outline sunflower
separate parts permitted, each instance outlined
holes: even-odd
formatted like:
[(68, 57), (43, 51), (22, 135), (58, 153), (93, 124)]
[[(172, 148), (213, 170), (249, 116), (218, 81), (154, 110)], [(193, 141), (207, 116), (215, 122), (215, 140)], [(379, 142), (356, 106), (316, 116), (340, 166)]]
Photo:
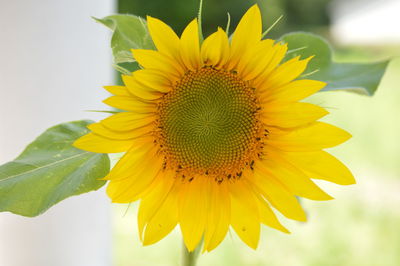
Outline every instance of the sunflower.
[(107, 193), (114, 203), (128, 203), (140, 200), (138, 219), (139, 234), (144, 245), (155, 243), (165, 237), (179, 224), (188, 251), (194, 250), (203, 237), (205, 251), (211, 251), (219, 245), (231, 227), (248, 246), (255, 249), (259, 243), (260, 225), (263, 224), (284, 232), (289, 232), (278, 220), (274, 211), (278, 211), (288, 218), (299, 221), (306, 221), (306, 215), (296, 197), (302, 197), (313, 200), (328, 200), (333, 199), (320, 189), (311, 179), (321, 179), (344, 185), (355, 183), (351, 173), (342, 163), (324, 150), (342, 143), (351, 137), (348, 133), (327, 123), (316, 121), (328, 113), (325, 109), (315, 105), (299, 101), (317, 92), (325, 86), (324, 82), (299, 78), (311, 58), (303, 60), (297, 57), (282, 63), (287, 51), (287, 45), (268, 39), (262, 39), (262, 24), (259, 7), (255, 4), (245, 13), (230, 40), (221, 27), (202, 42), (199, 37), (199, 27), (196, 19), (190, 22), (179, 38), (171, 28), (156, 18), (147, 17), (148, 28), (157, 50), (132, 49), (132, 54), (142, 69), (122, 77), (125, 86), (108, 86), (104, 88), (114, 95), (103, 101), (110, 106), (124, 110), (88, 127), (92, 132), (77, 140), (74, 145), (83, 150), (102, 153), (125, 153), (105, 178), (108, 182)]

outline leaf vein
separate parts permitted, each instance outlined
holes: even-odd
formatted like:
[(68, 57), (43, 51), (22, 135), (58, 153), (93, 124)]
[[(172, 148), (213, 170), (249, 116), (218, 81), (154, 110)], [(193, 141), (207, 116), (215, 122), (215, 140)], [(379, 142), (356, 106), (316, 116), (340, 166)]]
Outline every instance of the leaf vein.
[(89, 153), (90, 152), (82, 152), (84, 153), (80, 153), (67, 158), (65, 158), (61, 160), (53, 162), (49, 164), (44, 165), (30, 170), (25, 172), (20, 173), (12, 176), (10, 176), (4, 179), (1, 179), (0, 182), (9, 180), (10, 179), (17, 177), (22, 175), (31, 173), (41, 169), (55, 165), (69, 160), (72, 159), (76, 158)]

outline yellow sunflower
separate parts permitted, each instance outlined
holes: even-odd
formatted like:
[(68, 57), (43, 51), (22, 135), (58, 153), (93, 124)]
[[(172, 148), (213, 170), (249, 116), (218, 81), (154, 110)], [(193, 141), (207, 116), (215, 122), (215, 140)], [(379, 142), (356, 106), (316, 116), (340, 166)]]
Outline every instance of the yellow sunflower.
[(355, 183), (351, 173), (344, 165), (323, 149), (335, 146), (351, 138), (348, 133), (334, 126), (316, 121), (329, 113), (321, 107), (300, 101), (324, 87), (325, 83), (313, 80), (297, 79), (305, 69), (310, 59), (301, 60), (297, 57), (281, 64), (288, 47), (271, 39), (262, 39), (262, 24), (259, 7), (255, 4), (244, 14), (230, 41), (226, 32), (220, 28), (201, 42), (199, 36), (199, 28), (196, 18), (187, 26), (179, 38), (171, 28), (158, 19), (147, 17), (148, 28), (157, 50), (132, 49), (133, 56), (142, 68), (129, 75), (122, 76), (125, 86), (109, 86), (104, 88), (114, 95), (104, 101), (107, 105), (124, 110), (88, 127), (92, 132), (75, 141), (75, 146), (84, 150), (102, 153), (125, 153), (105, 179), (109, 181), (106, 194), (116, 203), (128, 203), (140, 200), (138, 217), (139, 235), (145, 246), (154, 243), (162, 239), (179, 224), (187, 248), (191, 252), (204, 237), (204, 251), (211, 251), (219, 245), (231, 227), (248, 246), (256, 248), (259, 241), (261, 223), (284, 232), (288, 232), (274, 214), (274, 209), (292, 220), (305, 221), (307, 217), (295, 196), (316, 200), (328, 200), (332, 198), (320, 189), (311, 179), (321, 179), (344, 185)]

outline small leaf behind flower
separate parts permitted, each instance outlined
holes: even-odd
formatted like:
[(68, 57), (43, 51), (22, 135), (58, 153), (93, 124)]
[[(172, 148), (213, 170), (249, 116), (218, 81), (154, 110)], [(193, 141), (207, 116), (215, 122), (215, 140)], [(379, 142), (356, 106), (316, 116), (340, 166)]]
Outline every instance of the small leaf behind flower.
[(326, 82), (329, 84), (322, 90), (326, 91), (331, 90), (345, 90), (367, 95), (373, 95), (378, 87), (387, 67), (389, 61), (385, 61), (374, 63), (337, 63), (332, 61), (332, 50), (328, 42), (320, 36), (314, 34), (302, 32), (296, 32), (283, 35), (281, 39), (288, 44), (289, 51), (286, 60), (301, 55), (302, 59), (314, 55), (316, 56), (310, 62), (304, 73), (306, 77)]
[(137, 16), (129, 15), (112, 15), (101, 19), (94, 18), (97, 22), (102, 23), (113, 31), (111, 42), (111, 47), (113, 52), (114, 60), (116, 64), (131, 62), (136, 62), (133, 58), (131, 53), (131, 49), (154, 49), (154, 45), (151, 39), (147, 28), (147, 24), (145, 20)]
[(89, 132), (86, 126), (94, 122), (91, 121), (84, 120), (60, 124), (48, 129), (33, 142), (14, 160), (5, 164), (0, 166), (0, 211), (9, 211), (16, 214), (31, 217), (39, 215), (55, 204), (68, 197), (99, 189), (106, 183), (97, 179), (104, 177), (109, 172), (110, 164), (108, 155), (104, 154), (99, 154), (83, 151), (75, 148), (71, 145), (76, 139)]

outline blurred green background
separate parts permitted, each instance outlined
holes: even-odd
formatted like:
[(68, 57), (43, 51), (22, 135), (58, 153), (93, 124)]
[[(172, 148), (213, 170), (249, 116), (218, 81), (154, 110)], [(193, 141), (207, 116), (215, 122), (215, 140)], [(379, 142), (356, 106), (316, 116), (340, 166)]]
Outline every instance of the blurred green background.
[[(263, 16), (264, 24), (270, 24), (283, 14), (284, 18), (274, 29), (274, 32), (270, 32), (272, 37), (277, 37), (283, 33), (289, 31), (315, 29), (329, 25), (329, 19), (327, 5), (331, 0), (308, 0), (304, 1), (296, 0), (265, 0), (261, 1), (249, 0), (204, 0), (203, 13), (203, 28), (205, 35), (215, 31), (218, 25), (225, 28), (227, 21), (227, 13), (231, 14), (231, 25), (233, 26), (237, 24), (244, 11), (254, 4), (258, 3), (263, 12)], [(119, 5), (118, 8), (119, 13), (129, 13), (139, 15), (144, 17), (148, 15), (159, 18), (166, 22), (180, 34), (184, 28), (197, 14), (199, 4), (197, 0), (171, 0), (167, 1), (155, 0), (118, 0)]]
[[(336, 199), (328, 202), (301, 201), (309, 215), (309, 222), (301, 223), (281, 219), (293, 234), (287, 235), (263, 226), (260, 245), (255, 252), (242, 243), (233, 232), (229, 233), (222, 245), (212, 252), (201, 256), (198, 265), (203, 266), (224, 265), (237, 266), (246, 265), (259, 266), (263, 265), (318, 266), (338, 265), (345, 266), (400, 266), (400, 143), (399, 139), (400, 125), (400, 59), (393, 59), (375, 96), (369, 97), (343, 92), (326, 92), (318, 94), (307, 100), (327, 108), (331, 113), (325, 120), (341, 127), (352, 133), (353, 138), (342, 146), (329, 150), (348, 165), (357, 179), (357, 185), (342, 187), (324, 182), (317, 182)], [(181, 238), (178, 229), (157, 244), (143, 248), (138, 238), (136, 222), (137, 204), (129, 205), (116, 205), (114, 209), (114, 242), (115, 266), (154, 265), (178, 265), (180, 261)], [(258, 2), (262, 10), (265, 29), (281, 15), (285, 16), (269, 35), (275, 39), (288, 31), (301, 30), (311, 31), (329, 37), (330, 17), (328, 11), (329, 0), (267, 0)], [(150, 15), (157, 17), (168, 23), (180, 34), (185, 25), (197, 15), (198, 0), (119, 0), (118, 13), (130, 13), (143, 16)], [(257, 2), (248, 0), (205, 0), (204, 6), (203, 27), (206, 36), (218, 26), (226, 27), (228, 11), (231, 15), (231, 29), (233, 29), (246, 9)], [(365, 62), (379, 60), (400, 55), (400, 45), (385, 45), (342, 47), (335, 45), (335, 58), (340, 61), (356, 61)]]

